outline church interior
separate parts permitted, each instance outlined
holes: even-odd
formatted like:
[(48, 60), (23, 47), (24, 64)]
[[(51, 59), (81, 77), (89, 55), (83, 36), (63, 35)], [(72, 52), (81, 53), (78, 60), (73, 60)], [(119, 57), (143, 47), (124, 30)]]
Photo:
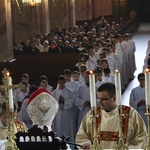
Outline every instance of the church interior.
[[(91, 0), (43, 0), (39, 6), (24, 6), (21, 0), (18, 1), (18, 3), (12, 0), (9, 2), (5, 1), (1, 4), (1, 11), (0, 15), (2, 20), (0, 29), (1, 41), (0, 48), (1, 50), (0, 61), (2, 65), (1, 69), (5, 67), (9, 69), (12, 73), (13, 78), (15, 83), (19, 83), (19, 76), (24, 72), (28, 72), (37, 82), (37, 76), (41, 74), (39, 74), (39, 64), (35, 65), (34, 62), (39, 63), (35, 60), (38, 59), (41, 64), (44, 60), (48, 59), (46, 55), (41, 57), (37, 58), (32, 61), (33, 65), (29, 65), (31, 60), (29, 56), (23, 56), (24, 61), (21, 56), (14, 56), (13, 50), (13, 46), (18, 39), (22, 39), (24, 43), (27, 39), (31, 39), (40, 33), (42, 35), (51, 33), (60, 27), (62, 28), (67, 27), (73, 27), (76, 25), (82, 25), (86, 22), (91, 25), (94, 22), (98, 22), (101, 17), (104, 16), (111, 22), (114, 21), (123, 24), (123, 32), (134, 32), (137, 28), (140, 22), (148, 22), (149, 9), (147, 8), (150, 2), (147, 1), (143, 2), (139, 0)], [(54, 66), (57, 65), (57, 71), (48, 73), (48, 68), (44, 64), (40, 66), (42, 72), (48, 76), (49, 78), (53, 78), (59, 75), (65, 67), (63, 67), (61, 62), (65, 58), (59, 58), (60, 62), (52, 60), (55, 59), (55, 55), (48, 62), (52, 71)], [(73, 59), (69, 60), (72, 56), (69, 56), (64, 63), (68, 64), (67, 68), (71, 69), (71, 67), (76, 63), (79, 58), (78, 56)], [(52, 85), (56, 84), (56, 79), (51, 79), (54, 81), (49, 81)], [(51, 66), (52, 62), (57, 63)], [(30, 72), (33, 68), (34, 65), (34, 71)], [(32, 77), (29, 81), (33, 82)], [(64, 56), (57, 56), (60, 57), (66, 57)], [(43, 61), (39, 60), (43, 58)], [(27, 57), (29, 60), (28, 62)]]
[[(64, 69), (68, 69), (72, 71), (76, 69), (76, 65), (80, 59), (82, 53), (78, 52), (62, 52), (56, 52), (21, 53), (17, 53), (13, 50), (21, 43), (22, 49), (27, 42), (31, 47), (35, 47), (35, 42), (40, 38), (42, 46), (45, 38), (50, 47), (53, 42), (58, 44), (60, 40), (64, 45), (67, 40), (69, 43), (73, 48), (73, 43), (75, 40), (76, 48), (78, 48), (80, 42), (83, 43), (82, 37), (88, 36), (94, 47), (97, 39), (101, 40), (101, 32), (109, 30), (109, 36), (114, 30), (111, 33), (108, 26), (113, 26), (114, 23), (119, 25), (119, 29), (117, 34), (121, 35), (130, 34), (132, 40), (135, 44), (135, 59), (136, 69), (132, 73), (133, 76), (128, 78), (128, 82), (123, 85), (121, 90), (122, 94), (122, 104), (130, 107), (130, 96), (132, 89), (139, 85), (138, 79), (137, 78), (139, 73), (143, 73), (145, 68), (145, 59), (148, 54), (148, 50), (150, 47), (148, 43), (150, 39), (150, 0), (30, 0), (2, 0), (0, 7), (0, 16), (1, 20), (0, 25), (0, 84), (3, 85), (3, 74), (2, 72), (4, 68), (8, 69), (12, 78), (12, 84), (17, 85), (21, 80), (21, 75), (25, 73), (30, 76), (29, 83), (34, 85), (39, 86), (40, 82), (40, 75), (46, 75), (48, 79), (48, 83), (55, 89), (57, 89), (58, 83), (58, 76), (63, 74)], [(103, 28), (100, 24), (102, 17), (109, 25)], [(125, 67), (127, 71), (131, 69)], [(95, 28), (99, 27), (99, 29)]]

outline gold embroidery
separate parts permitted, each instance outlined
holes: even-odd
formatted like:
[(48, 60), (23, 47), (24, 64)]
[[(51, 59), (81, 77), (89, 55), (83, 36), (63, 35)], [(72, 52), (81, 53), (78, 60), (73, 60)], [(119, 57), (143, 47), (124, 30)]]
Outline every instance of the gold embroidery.
[[(101, 109), (99, 106), (97, 109), (97, 115), (96, 119), (97, 127), (97, 132), (99, 135), (99, 140), (112, 141), (118, 141), (118, 139), (119, 133), (117, 132), (101, 131)], [(130, 107), (126, 106), (122, 106), (123, 110), (122, 108), (123, 112), (121, 112), (125, 115), (122, 117), (123, 124), (122, 129), (124, 142), (126, 142), (127, 137), (128, 127), (129, 117)]]
[(23, 123), (23, 122), (16, 120), (14, 122), (16, 126), (18, 132), (24, 132), (25, 130)]

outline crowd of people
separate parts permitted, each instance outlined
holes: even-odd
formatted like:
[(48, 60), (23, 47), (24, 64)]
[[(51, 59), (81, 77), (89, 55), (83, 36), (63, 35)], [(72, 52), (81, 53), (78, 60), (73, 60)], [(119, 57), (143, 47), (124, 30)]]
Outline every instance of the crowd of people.
[(92, 23), (92, 25), (90, 25), (86, 22), (82, 25), (78, 26), (77, 24), (75, 27), (67, 27), (62, 29), (61, 27), (58, 28), (53, 31), (52, 30), (50, 34), (41, 35), (40, 33), (31, 39), (26, 39), (26, 42), (25, 40), (21, 38), (16, 41), (14, 41), (14, 54), (29, 54), (50, 53), (79, 53), (83, 51), (86, 51), (89, 45), (89, 43), (94, 46), (94, 45), (98, 44), (99, 45), (104, 42), (112, 36), (117, 36), (117, 34), (121, 32), (121, 28), (119, 24), (115, 22), (109, 23), (110, 22), (103, 17), (100, 20), (100, 21)]
[[(58, 111), (53, 122), (53, 129), (60, 138), (64, 134), (70, 137), (70, 141), (75, 142), (81, 145), (83, 149), (89, 149), (93, 141), (91, 123), (92, 125), (92, 120), (90, 116), (91, 105), (90, 100), (89, 78), (90, 70), (93, 70), (95, 77), (95, 84), (97, 92), (96, 95), (96, 100), (100, 119), (98, 119), (98, 131), (100, 143), (104, 148), (115, 148), (118, 138), (118, 123), (116, 119), (116, 115), (119, 108), (116, 104), (115, 88), (114, 83), (114, 73), (117, 68), (121, 74), (121, 88), (124, 90), (129, 81), (134, 78), (134, 73), (136, 69), (135, 58), (134, 54), (136, 49), (130, 33), (121, 34), (121, 27), (113, 21), (111, 25), (103, 16), (99, 22), (93, 23), (91, 27), (86, 23), (82, 26), (77, 26), (73, 28), (66, 28), (62, 31), (60, 27), (56, 32), (42, 36), (38, 35), (30, 41), (28, 40), (24, 43), (20, 38), (14, 46), (14, 54), (21, 54), (32, 53), (37, 54), (45, 52), (50, 54), (53, 53), (80, 53), (80, 59), (71, 70), (67, 68), (58, 76), (57, 84), (55, 89), (48, 83), (50, 79), (45, 75), (41, 75), (39, 78), (39, 85), (31, 85), (29, 79), (29, 75), (25, 72), (21, 77), (21, 83), (25, 86), (14, 90), (14, 98), (17, 102), (18, 110), (17, 118), (26, 124), (29, 130), (33, 125), (32, 120), (27, 111), (28, 104), (33, 93), (39, 89), (46, 89), (55, 98), (58, 103)], [(137, 112), (133, 108), (127, 107), (123, 107), (127, 117), (124, 121), (126, 122), (123, 133), (125, 137), (124, 141), (130, 148), (142, 148), (146, 139), (146, 128), (143, 120)], [(2, 90), (1, 92), (1, 99), (5, 96)], [(131, 101), (131, 106), (133, 107), (132, 103)], [(138, 79), (140, 80), (141, 75)], [(114, 139), (111, 138), (112, 135)]]

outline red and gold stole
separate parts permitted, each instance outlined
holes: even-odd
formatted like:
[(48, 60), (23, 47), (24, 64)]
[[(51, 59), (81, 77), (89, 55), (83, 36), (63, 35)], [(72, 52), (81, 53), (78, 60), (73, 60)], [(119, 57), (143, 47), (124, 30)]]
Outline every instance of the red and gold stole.
[[(101, 141), (101, 140), (106, 141), (118, 141), (119, 139), (119, 132), (102, 131), (101, 130), (101, 108), (99, 107), (97, 107), (97, 113), (96, 117), (97, 115), (96, 120), (97, 128), (98, 140)], [(122, 114), (123, 112), (124, 116), (122, 116), (122, 130), (124, 142), (126, 143), (128, 128), (129, 117), (130, 107), (126, 106), (122, 106)], [(120, 113), (120, 108), (119, 111)]]

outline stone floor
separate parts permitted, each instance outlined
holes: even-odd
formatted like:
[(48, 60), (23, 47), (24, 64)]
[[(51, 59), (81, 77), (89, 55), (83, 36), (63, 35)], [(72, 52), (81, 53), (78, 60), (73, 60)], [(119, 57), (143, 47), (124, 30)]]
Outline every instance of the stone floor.
[(133, 41), (135, 42), (136, 46), (136, 50), (135, 54), (136, 62), (137, 69), (134, 75), (135, 75), (135, 77), (129, 84), (124, 92), (122, 96), (122, 103), (125, 105), (129, 105), (129, 98), (131, 90), (135, 87), (139, 85), (139, 83), (137, 79), (137, 75), (141, 72), (143, 71), (144, 58), (145, 58), (147, 46), (148, 46), (148, 40), (150, 40), (150, 23), (141, 23), (138, 30), (133, 36)]

